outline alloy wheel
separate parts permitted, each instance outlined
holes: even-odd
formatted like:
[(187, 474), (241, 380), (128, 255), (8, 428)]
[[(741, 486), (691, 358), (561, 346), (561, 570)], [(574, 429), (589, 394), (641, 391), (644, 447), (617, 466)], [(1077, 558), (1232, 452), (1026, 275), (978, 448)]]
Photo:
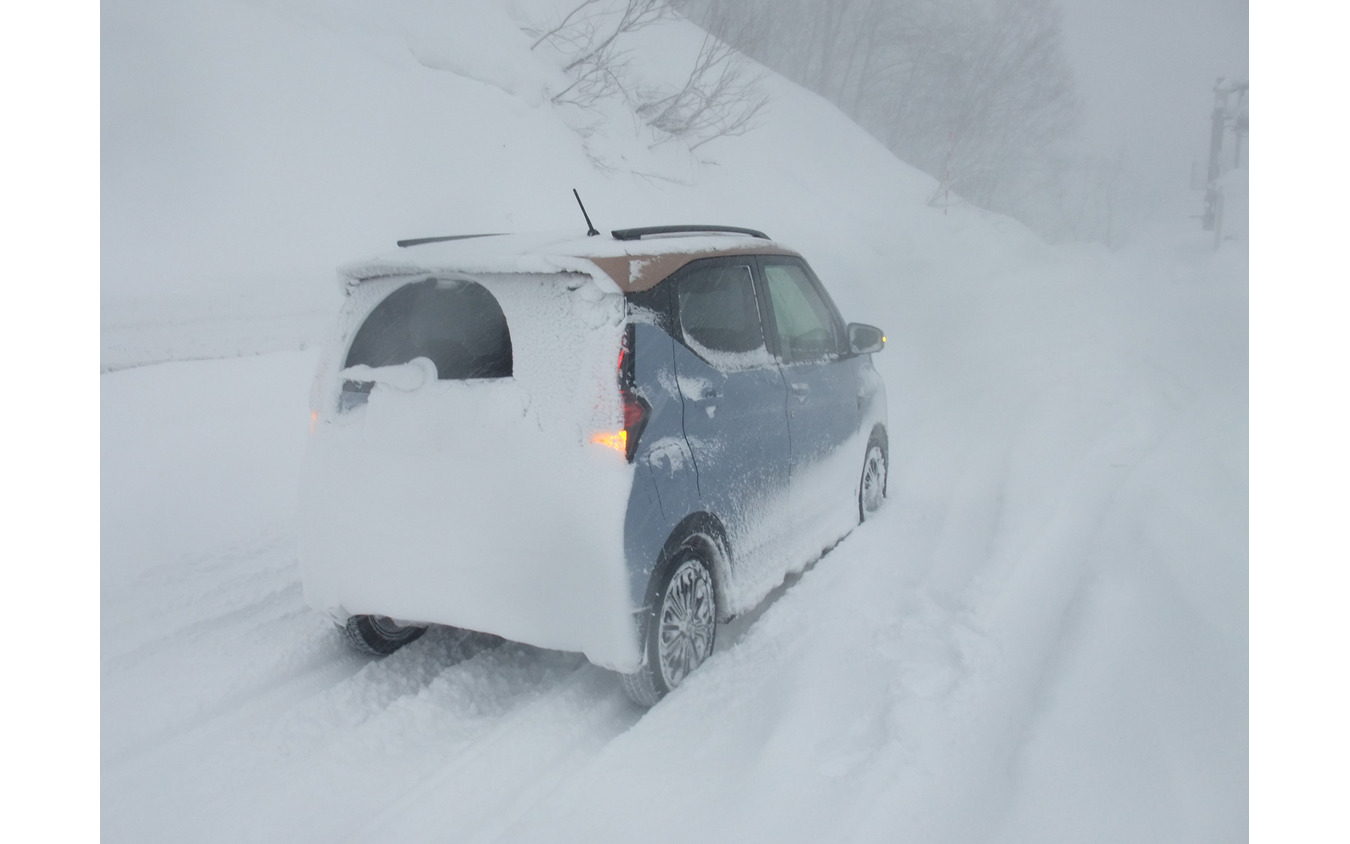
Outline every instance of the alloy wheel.
[(716, 612), (712, 579), (706, 567), (696, 558), (689, 558), (683, 561), (672, 576), (661, 606), (658, 650), (661, 674), (668, 688), (673, 688), (711, 654), (715, 634)]

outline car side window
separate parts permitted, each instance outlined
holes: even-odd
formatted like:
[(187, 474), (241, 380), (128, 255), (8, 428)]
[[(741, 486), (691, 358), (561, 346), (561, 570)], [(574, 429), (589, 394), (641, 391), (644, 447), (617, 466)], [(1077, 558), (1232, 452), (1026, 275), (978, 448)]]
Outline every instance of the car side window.
[(794, 263), (765, 263), (764, 268), (764, 280), (770, 298), (780, 351), (784, 362), (812, 361), (837, 357), (841, 348), (838, 323), (831, 306), (822, 296), (803, 267)]
[(686, 345), (718, 368), (735, 369), (766, 365), (772, 362), (765, 345), (751, 267), (747, 264), (729, 264), (719, 263), (693, 269), (679, 279), (677, 291), (680, 328)]

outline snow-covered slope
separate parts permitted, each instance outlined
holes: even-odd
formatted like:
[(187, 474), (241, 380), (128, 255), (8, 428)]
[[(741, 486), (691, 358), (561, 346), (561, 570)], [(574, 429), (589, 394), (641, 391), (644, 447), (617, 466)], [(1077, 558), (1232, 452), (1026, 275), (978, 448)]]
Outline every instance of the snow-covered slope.
[[(587, 139), (543, 94), (557, 72), (518, 29), (549, 4), (462, 2), (453, 16), (409, 0), (376, 17), (363, 2), (213, 0), (185, 4), (141, 0), (104, 8), (104, 362), (102, 382), (102, 826), (106, 841), (554, 841), (1230, 841), (1245, 838), (1247, 770), (1247, 265), (1239, 244), (1214, 253), (1186, 218), (1128, 254), (1044, 247), (1007, 219), (924, 204), (932, 185), (812, 96), (771, 78), (772, 110), (755, 133), (706, 144), (699, 160), (622, 123)], [(892, 342), (876, 360), (890, 390), (893, 464), (884, 510), (758, 611), (723, 628), (713, 660), (649, 713), (630, 706), (612, 677), (575, 656), (434, 633), (383, 661), (353, 655), (300, 597), (292, 526), (314, 351), (303, 349), (336, 303), (332, 267), (409, 235), (576, 226), (570, 188), (578, 187), (601, 228), (691, 220), (756, 226), (804, 251), (849, 317), (885, 326)], [(698, 33), (673, 23), (641, 51), (644, 73), (667, 75), (675, 54), (697, 49)]]
[[(201, 356), (239, 353), (238, 344), (208, 349), (210, 329), (183, 332), (181, 325), (233, 323), (230, 332), (268, 350), (286, 348), (280, 326), (288, 321), (305, 340), (322, 335), (316, 315), (335, 308), (334, 264), (391, 248), (399, 238), (485, 231), (586, 230), (570, 190), (577, 188), (600, 229), (682, 222), (745, 224), (812, 251), (821, 270), (890, 282), (914, 268), (894, 265), (890, 250), (944, 235), (921, 203), (932, 189), (931, 179), (905, 166), (821, 99), (771, 76), (765, 85), (774, 100), (754, 135), (711, 141), (694, 156), (680, 142), (658, 139), (618, 103), (603, 103), (601, 114), (551, 107), (545, 90), (560, 90), (559, 71), (521, 33), (519, 26), (551, 20), (566, 3), (464, 3), (464, 14), (437, 13), (438, 3), (402, 0), (383, 10), (355, 0), (210, 0), (186, 5), (162, 0), (132, 0), (109, 7), (103, 15), (103, 369), (173, 357), (169, 347)], [(680, 82), (703, 36), (687, 22), (672, 22), (642, 36), (633, 48), (651, 70), (644, 84)], [(485, 66), (452, 61), (471, 43), (473, 56), (494, 56)], [(268, 329), (240, 324), (251, 314), (269, 317)]]

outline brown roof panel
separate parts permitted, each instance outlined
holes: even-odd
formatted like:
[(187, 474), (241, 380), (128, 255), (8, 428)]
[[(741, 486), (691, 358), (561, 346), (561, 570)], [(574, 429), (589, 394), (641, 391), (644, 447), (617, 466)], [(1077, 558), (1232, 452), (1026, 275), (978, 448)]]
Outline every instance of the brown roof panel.
[(405, 248), (347, 265), (338, 270), (344, 290), (370, 278), (429, 272), (496, 273), (544, 273), (577, 272), (595, 276), (597, 270), (625, 294), (650, 289), (689, 262), (702, 258), (732, 255), (798, 255), (798, 253), (772, 241), (739, 235), (699, 234), (650, 237), (638, 240), (620, 240), (607, 237), (586, 237), (547, 235), (509, 235), (448, 239), (435, 238), (421, 239)]

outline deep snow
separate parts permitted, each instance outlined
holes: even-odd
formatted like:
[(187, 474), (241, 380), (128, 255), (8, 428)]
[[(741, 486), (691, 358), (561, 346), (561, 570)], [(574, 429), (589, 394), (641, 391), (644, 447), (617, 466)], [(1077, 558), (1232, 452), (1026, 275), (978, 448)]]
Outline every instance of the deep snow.
[[(264, 840), (579, 841), (611, 840), (1233, 841), (1247, 832), (1247, 267), (1244, 243), (1213, 249), (1181, 210), (1128, 250), (1043, 246), (1013, 222), (968, 209), (924, 206), (932, 182), (892, 158), (818, 99), (773, 79), (774, 110), (756, 133), (707, 145), (705, 163), (621, 132), (587, 142), (539, 93), (552, 77), (495, 7), (472, 4), (490, 55), (515, 55), (467, 77), (394, 31), (364, 28), (359, 4), (215, 0), (189, 6), (143, 2), (105, 9), (103, 369), (101, 388), (101, 700), (102, 832), (107, 842)], [(408, 235), (576, 225), (572, 185), (614, 226), (700, 220), (760, 227), (807, 255), (849, 318), (885, 326), (891, 344), (876, 360), (889, 390), (893, 471), (882, 512), (759, 609), (722, 628), (715, 657), (650, 713), (629, 705), (612, 676), (575, 656), (435, 632), (383, 661), (348, 653), (328, 621), (304, 606), (295, 561), (295, 501), (318, 333), (337, 304), (331, 267)], [(286, 142), (231, 143), (220, 127)], [(159, 226), (185, 230), (170, 251), (160, 250)], [(674, 26), (664, 44), (696, 44), (696, 35)], [(210, 170), (247, 152), (252, 166)], [(195, 128), (191, 137), (162, 124), (171, 117)], [(227, 59), (241, 49), (254, 59), (243, 69)]]
[(103, 805), (106, 840), (365, 839), (381, 834), (416, 840), (607, 840), (640, 823), (656, 841), (756, 832), (790, 840), (1231, 840), (1245, 831), (1246, 739), (1244, 312), (1241, 266), (1198, 252), (1195, 263), (1130, 272), (1079, 260), (1007, 286), (1004, 272), (965, 281), (957, 298), (945, 284), (921, 292), (925, 310), (961, 306), (928, 330), (899, 335), (879, 362), (893, 393), (894, 462), (888, 505), (757, 616), (723, 630), (718, 654), (668, 700), (646, 715), (629, 705), (611, 676), (573, 656), (508, 645), (459, 661), (456, 640), (438, 633), (383, 661), (348, 654), (329, 624), (302, 603), (290, 522), (314, 352), (159, 365), (104, 375)]

